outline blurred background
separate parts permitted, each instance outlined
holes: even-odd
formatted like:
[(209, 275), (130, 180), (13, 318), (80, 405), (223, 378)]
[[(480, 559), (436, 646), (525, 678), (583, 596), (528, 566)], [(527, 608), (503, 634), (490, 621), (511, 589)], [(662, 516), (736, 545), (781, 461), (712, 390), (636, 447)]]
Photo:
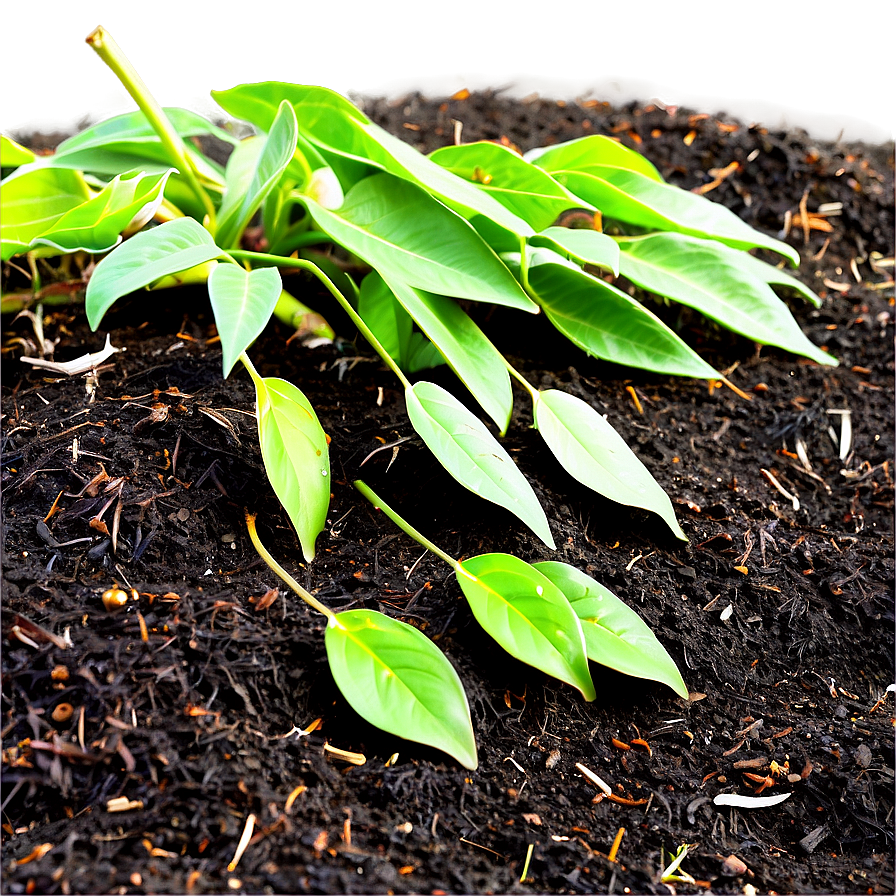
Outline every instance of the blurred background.
[(414, 89), (435, 97), (462, 89), (498, 88), (520, 98), (534, 92), (548, 99), (597, 99), (619, 104), (631, 100), (687, 106), (711, 114), (722, 113), (770, 127), (802, 127), (817, 139), (885, 141), (896, 133), (896, 95), (891, 41), (896, 21), (895, 0), (863, 0), (853, 4), (823, 5), (784, 0), (755, 0), (751, 3), (670, 2), (610, 3), (603, 0), (526, 0), (514, 3), (491, 0), (339, 0), (315, 4), (277, 0), (212, 4), (181, 0), (66, 2), (55, 0), (27, 4), (21, 1), (5, 4), (0, 126), (4, 132), (71, 131), (80, 124), (134, 109), (133, 102), (83, 39), (100, 23), (111, 33), (163, 105), (180, 105), (214, 117), (218, 110), (207, 94), (245, 81), (280, 80), (322, 85), (348, 95), (398, 97)]

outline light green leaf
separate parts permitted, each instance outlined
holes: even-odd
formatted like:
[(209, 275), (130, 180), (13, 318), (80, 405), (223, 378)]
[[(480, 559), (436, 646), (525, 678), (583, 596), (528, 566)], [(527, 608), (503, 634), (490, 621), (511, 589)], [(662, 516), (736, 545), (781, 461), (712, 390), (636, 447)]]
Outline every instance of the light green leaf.
[(450, 298), (408, 286), (400, 280), (386, 275), (386, 284), (413, 319), (444, 357), (449, 365), (504, 434), (509, 424), (513, 402), (510, 378), (503, 357), (469, 316)]
[(808, 286), (783, 270), (749, 254), (745, 253), (741, 257), (741, 263), (759, 279), (767, 284), (783, 286), (793, 290), (817, 308), (822, 306), (822, 299)]
[(759, 343), (771, 345), (805, 356), (825, 365), (836, 365), (837, 361), (809, 341), (800, 329), (787, 307), (764, 281), (757, 276), (752, 257), (713, 241), (699, 239), (676, 233), (663, 233), (621, 241), (621, 273), (642, 288), (694, 308), (723, 326)]
[(617, 288), (577, 268), (553, 253), (556, 260), (544, 263), (548, 250), (538, 249), (528, 271), (529, 291), (537, 300), (554, 326), (574, 343), (590, 354), (608, 361), (660, 373), (709, 379), (720, 375), (688, 346), (653, 313)]
[(555, 561), (534, 563), (535, 568), (551, 581), (567, 598), (581, 622), (589, 659), (631, 676), (660, 682), (670, 686), (681, 698), (688, 699), (688, 690), (674, 661), (639, 615), (608, 589), (586, 574), (567, 564)]
[(149, 285), (165, 276), (181, 272), (219, 257), (222, 253), (206, 230), (193, 218), (179, 218), (140, 233), (129, 239), (100, 261), (92, 275), (86, 291), (85, 308), (91, 328), (96, 330), (105, 313), (116, 299)]
[(325, 641), (328, 659), (333, 676), (342, 694), (359, 715), (375, 726), (392, 734), (442, 750), (455, 758), (466, 768), (475, 769), (479, 763), (468, 703), (461, 681), (450, 662), (428, 638), (412, 626), (374, 611), (359, 609), (338, 613), (327, 627)]
[(305, 559), (309, 562), (315, 557), (315, 540), (325, 526), (330, 494), (330, 468), (327, 438), (312, 407), (303, 393), (288, 381), (277, 378), (262, 378), (252, 375), (256, 390), (259, 439), (266, 472), (276, 495), (285, 509), (297, 532)]
[(580, 264), (590, 264), (612, 272), (617, 277), (619, 273), (619, 247), (616, 240), (604, 233), (592, 229), (552, 226), (534, 235), (529, 241), (530, 246), (546, 246), (569, 256)]
[(386, 276), (437, 294), (488, 302), (535, 312), (538, 308), (525, 294), (510, 272), (467, 222), (413, 183), (386, 173), (365, 178), (349, 191), (341, 208), (336, 211), (326, 209), (306, 196), (305, 201), (316, 224), (336, 241)]
[(251, 345), (267, 324), (279, 299), (282, 288), (282, 281), (278, 270), (273, 267), (248, 271), (236, 264), (219, 264), (212, 271), (208, 281), (209, 296), (222, 346), (224, 378), (228, 376), (241, 353)]
[(507, 509), (521, 520), (551, 548), (555, 546), (545, 514), (528, 482), (505, 451), (480, 420), (447, 391), (432, 383), (418, 382), (406, 390), (407, 409), (413, 427), (448, 472), (461, 484), (474, 493)]
[(574, 207), (582, 207), (582, 202), (551, 177), (547, 172), (529, 163), (508, 147), (492, 142), (483, 141), (474, 143), (442, 147), (430, 154), (430, 159), (465, 180), (479, 184), (480, 188), (538, 231), (548, 227), (565, 211)]
[(296, 149), (298, 132), (294, 110), (287, 101), (280, 106), (269, 133), (258, 155), (254, 170), (246, 186), (245, 165), (236, 166), (232, 178), (227, 176), (224, 198), (217, 222), (216, 240), (222, 247), (236, 246), (245, 228), (262, 203), (275, 187), (278, 181), (292, 159)]
[(14, 141), (4, 134), (0, 134), (0, 167), (5, 168), (14, 168), (32, 162), (36, 157), (35, 153)]
[(643, 156), (614, 139), (604, 135), (590, 135), (585, 137), (548, 147), (543, 147), (532, 150), (523, 157), (527, 160), (549, 172), (572, 171), (591, 173), (598, 167), (609, 166), (635, 171), (653, 180), (662, 182), (663, 178), (653, 164)]
[(457, 579), (476, 619), (486, 632), (512, 656), (579, 689), (587, 701), (594, 700), (596, 695), (588, 667), (585, 641), (580, 622), (565, 596), (550, 580), (531, 565), (512, 555), (500, 553), (492, 553), (473, 557), (458, 564)]
[(534, 400), (534, 415), (535, 425), (554, 455), (571, 476), (596, 492), (618, 503), (655, 512), (663, 518), (678, 539), (688, 540), (677, 521), (670, 499), (612, 426), (592, 407), (574, 396), (558, 390), (539, 391)]

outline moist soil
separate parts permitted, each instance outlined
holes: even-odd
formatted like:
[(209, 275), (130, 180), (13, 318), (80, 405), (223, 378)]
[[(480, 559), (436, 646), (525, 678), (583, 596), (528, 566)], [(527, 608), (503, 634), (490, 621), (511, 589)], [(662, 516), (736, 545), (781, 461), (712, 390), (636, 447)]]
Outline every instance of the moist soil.
[[(426, 151), (461, 138), (505, 140), (523, 150), (592, 133), (609, 133), (646, 154), (669, 180), (727, 205), (755, 227), (789, 241), (802, 255), (799, 276), (824, 298), (820, 310), (794, 299), (793, 310), (808, 336), (841, 360), (836, 369), (757, 346), (677, 309), (655, 306), (703, 355), (746, 393), (611, 366), (587, 357), (530, 316), (476, 308), (481, 324), (532, 384), (569, 390), (606, 415), (671, 496), (690, 543), (677, 542), (657, 518), (610, 503), (577, 485), (541, 446), (522, 392), (505, 443), (536, 488), (559, 548), (552, 554), (511, 516), (456, 486), (412, 432), (397, 382), (312, 280), (286, 274), (288, 287), (331, 320), (340, 338), (314, 347), (272, 322), (251, 353), (263, 374), (287, 377), (307, 393), (332, 441), (332, 504), (317, 556), (308, 566), (264, 475), (253, 422), (254, 390), (242, 369), (222, 381), (220, 344), (202, 291), (170, 291), (120, 300), (92, 335), (78, 303), (47, 309), (43, 328), (61, 361), (101, 348), (106, 327), (121, 350), (90, 379), (27, 368), (18, 359), (35, 330), (29, 318), (3, 320), (3, 871), (5, 892), (633, 893), (893, 893), (893, 608), (893, 147), (827, 144), (729, 119), (668, 108), (518, 101), (486, 93), (433, 102), (417, 96), (366, 104), (374, 119)], [(398, 531), (352, 488), (361, 476), (415, 526), (455, 557), (502, 550), (529, 560), (561, 559), (599, 579), (641, 614), (676, 660), (692, 694), (686, 702), (664, 686), (593, 666), (595, 702), (502, 653), (478, 628), (448, 567)], [(441, 753), (375, 730), (351, 710), (332, 680), (325, 657), (322, 619), (283, 587), (252, 550), (243, 520), (246, 508), (256, 513), (267, 547), (333, 610), (368, 607), (414, 624), (435, 640), (459, 672), (469, 696), (481, 763), (472, 773)], [(718, 806), (718, 794), (789, 797), (763, 809)], [(690, 844), (677, 880), (660, 880), (672, 853)], [(106, 609), (102, 594), (119, 585), (129, 599), (117, 613)], [(580, 764), (609, 783), (613, 798), (601, 798)], [(365, 756), (364, 765), (351, 764), (333, 748)]]

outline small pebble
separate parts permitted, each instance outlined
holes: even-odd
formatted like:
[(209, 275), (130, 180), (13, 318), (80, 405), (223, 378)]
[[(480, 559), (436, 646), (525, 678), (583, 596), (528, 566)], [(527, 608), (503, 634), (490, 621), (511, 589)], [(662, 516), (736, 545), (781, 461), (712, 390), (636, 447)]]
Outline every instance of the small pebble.
[(859, 745), (855, 752), (855, 761), (861, 768), (866, 769), (871, 765), (873, 757), (871, 751), (865, 743)]
[(723, 861), (720, 872), (723, 877), (739, 877), (746, 873), (747, 867), (745, 863), (736, 856), (732, 854)]
[(186, 522), (190, 518), (191, 514), (190, 510), (186, 508), (182, 508), (177, 511), (176, 515), (179, 522)]

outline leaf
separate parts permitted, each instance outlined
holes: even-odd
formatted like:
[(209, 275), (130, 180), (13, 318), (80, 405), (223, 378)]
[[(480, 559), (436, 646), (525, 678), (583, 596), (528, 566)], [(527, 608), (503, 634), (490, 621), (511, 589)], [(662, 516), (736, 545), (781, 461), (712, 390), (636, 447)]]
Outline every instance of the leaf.
[(372, 271), (366, 275), (361, 283), (358, 305), (358, 312), (389, 356), (403, 369), (407, 369), (408, 349), (413, 327), (413, 320), (377, 272)]
[(556, 181), (545, 171), (531, 164), (509, 148), (493, 142), (483, 141), (440, 148), (429, 155), (430, 159), (463, 179), (480, 184), (480, 188), (538, 231), (548, 227), (566, 210), (581, 206), (581, 201)]
[(219, 257), (222, 253), (206, 230), (193, 218), (179, 218), (142, 232), (130, 238), (99, 262), (88, 284), (85, 300), (85, 308), (91, 328), (96, 330), (105, 313), (116, 299), (149, 285), (163, 277), (181, 272)]
[(248, 271), (237, 264), (219, 264), (213, 270), (208, 281), (208, 291), (222, 347), (224, 378), (228, 376), (241, 353), (248, 348), (260, 334), (270, 319), (282, 289), (282, 281), (278, 270), (274, 267)]
[(752, 258), (745, 253), (714, 242), (675, 233), (663, 233), (622, 241), (620, 266), (622, 275), (644, 289), (694, 308), (723, 326), (762, 344), (772, 345), (811, 358), (820, 364), (836, 365), (837, 361), (808, 341), (788, 309), (766, 282), (758, 277)]
[(259, 439), (268, 479), (297, 532), (305, 559), (309, 562), (315, 557), (315, 540), (325, 526), (330, 494), (330, 469), (327, 438), (312, 407), (303, 393), (288, 381), (277, 378), (262, 378), (252, 375), (256, 390)]
[(412, 626), (374, 611), (360, 609), (340, 612), (326, 628), (325, 643), (332, 674), (342, 694), (357, 713), (373, 725), (392, 734), (442, 750), (455, 758), (466, 768), (475, 769), (479, 763), (468, 703), (462, 684), (451, 663), (428, 638)]
[(35, 153), (14, 141), (4, 134), (0, 134), (0, 167), (5, 168), (14, 168), (32, 162), (36, 157)]
[(512, 555), (500, 553), (475, 556), (458, 564), (457, 578), (475, 617), (484, 630), (511, 655), (579, 689), (587, 701), (594, 700), (596, 695), (588, 667), (585, 642), (581, 626), (568, 601), (550, 580), (531, 565)]
[(575, 344), (592, 355), (616, 363), (661, 373), (709, 379), (719, 377), (718, 373), (690, 348), (666, 325), (649, 310), (617, 288), (576, 268), (555, 254), (556, 262), (531, 264), (528, 273), (529, 290), (555, 326)]
[(554, 455), (573, 478), (600, 494), (618, 503), (655, 512), (665, 521), (677, 538), (688, 540), (678, 523), (669, 497), (612, 426), (592, 407), (580, 399), (559, 390), (545, 390), (537, 393), (534, 402), (534, 424)]
[(741, 263), (754, 273), (757, 278), (770, 285), (779, 285), (794, 290), (815, 307), (819, 308), (822, 304), (821, 298), (808, 286), (783, 270), (749, 254), (745, 253), (741, 256)]
[(392, 175), (384, 173), (365, 178), (350, 190), (338, 211), (327, 210), (306, 196), (305, 201), (316, 224), (349, 251), (358, 256), (387, 277), (391, 276), (409, 285), (442, 295), (495, 303), (534, 312), (538, 308), (525, 294), (511, 273), (466, 221), (415, 185)]
[(591, 135), (549, 147), (543, 147), (532, 150), (523, 157), (527, 160), (549, 172), (570, 171), (593, 172), (596, 167), (611, 166), (638, 172), (651, 179), (662, 182), (663, 178), (655, 167), (647, 158), (610, 137), (603, 135)]
[(782, 793), (769, 796), (748, 796), (731, 793), (720, 793), (713, 798), (713, 803), (718, 806), (727, 806), (750, 809), (770, 807), (781, 803), (790, 797), (793, 793)]
[(503, 357), (472, 319), (451, 298), (411, 287), (396, 278), (385, 276), (386, 283), (404, 308), (444, 357), (449, 365), (496, 424), (503, 435), (509, 424), (513, 402), (510, 378)]
[(669, 686), (681, 697), (688, 700), (688, 690), (674, 661), (640, 616), (607, 588), (589, 576), (568, 564), (555, 561), (546, 561), (533, 564), (535, 568), (552, 582), (567, 598), (581, 623), (589, 659), (631, 676), (660, 682)]
[(270, 130), (259, 152), (253, 173), (247, 185), (245, 181), (245, 169), (237, 168), (231, 178), (225, 177), (225, 192), (217, 223), (216, 239), (221, 246), (228, 248), (238, 244), (243, 231), (264, 200), (272, 191), (291, 160), (296, 149), (298, 132), (294, 110), (288, 102), (282, 102)]
[(592, 229), (552, 226), (534, 235), (529, 241), (530, 246), (545, 246), (568, 255), (580, 264), (590, 264), (612, 272), (617, 277), (619, 273), (619, 245), (613, 238), (604, 233)]
[(555, 547), (545, 514), (528, 482), (507, 453), (481, 422), (452, 395), (437, 385), (423, 381), (415, 384), (406, 390), (407, 409), (413, 427), (446, 470), (462, 485), (479, 496), (507, 509), (525, 523), (550, 549)]

